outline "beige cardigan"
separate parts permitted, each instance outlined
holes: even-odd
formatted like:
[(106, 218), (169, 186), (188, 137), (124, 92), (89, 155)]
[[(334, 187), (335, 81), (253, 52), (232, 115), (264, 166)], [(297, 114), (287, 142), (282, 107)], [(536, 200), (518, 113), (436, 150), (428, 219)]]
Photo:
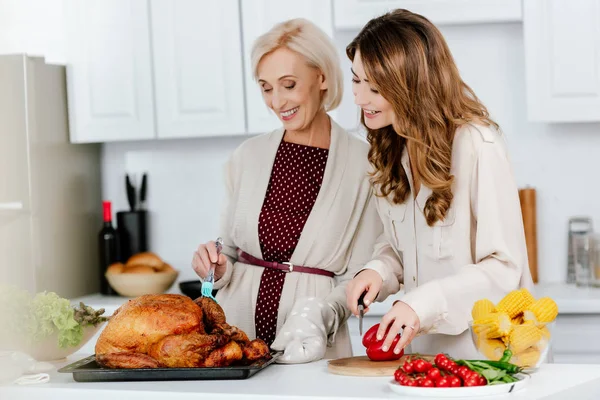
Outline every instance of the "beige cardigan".
[[(409, 304), (420, 318), (421, 329), (410, 350), (424, 354), (448, 353), (454, 357), (475, 359), (478, 355), (469, 335), (468, 323), (471, 318), (472, 305), (476, 300), (484, 298), (497, 302), (508, 292), (519, 287), (533, 288), (528, 262), (518, 191), (507, 154), (503, 136), (487, 127), (476, 125), (466, 125), (457, 130), (453, 145), (451, 171), (455, 178), (452, 204), (445, 220), (439, 221), (432, 227), (427, 225), (423, 212), (426, 201), (433, 191), (423, 184), (415, 200), (412, 196), (404, 204), (394, 205), (385, 198), (378, 198), (377, 207), (384, 224), (385, 235), (378, 241), (374, 259), (364, 267), (379, 271), (385, 282), (378, 298), (378, 302), (390, 295)], [(406, 148), (400, 160), (412, 186), (411, 170)], [(400, 283), (404, 284), (405, 296), (394, 295), (400, 290)]]
[[(315, 297), (324, 299), (334, 310), (335, 322), (328, 338), (329, 345), (326, 358), (352, 355), (346, 320), (351, 315), (346, 305), (345, 285), (370, 259), (375, 240), (384, 231), (377, 214), (367, 173), (369, 164), (367, 158), (368, 144), (357, 137), (351, 136), (331, 119), (331, 144), (321, 189), (290, 261), (294, 264), (319, 268), (336, 273), (335, 278), (311, 274), (291, 273), (286, 276), (278, 314), (277, 329), (278, 334), (295, 301), (302, 297)], [(225, 275), (214, 284), (219, 291), (216, 297), (226, 314), (228, 322), (243, 329), (251, 338), (255, 337), (254, 321), (257, 295), (263, 268), (238, 262), (236, 251), (238, 247), (256, 257), (262, 258), (258, 235), (258, 220), (268, 185), (275, 156), (285, 130), (281, 128), (245, 141), (234, 153), (226, 165), (225, 176), (227, 191), (227, 202), (223, 209), (221, 232), (225, 244), (223, 250), (229, 260)]]

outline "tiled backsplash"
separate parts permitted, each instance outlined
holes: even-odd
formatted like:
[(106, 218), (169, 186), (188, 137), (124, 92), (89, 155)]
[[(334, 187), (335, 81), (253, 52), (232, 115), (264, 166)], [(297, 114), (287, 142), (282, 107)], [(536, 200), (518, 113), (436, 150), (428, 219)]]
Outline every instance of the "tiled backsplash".
[[(515, 173), (519, 186), (530, 185), (538, 190), (538, 225), (539, 275), (541, 282), (563, 281), (566, 275), (567, 219), (574, 214), (590, 215), (600, 224), (600, 187), (597, 176), (600, 147), (600, 124), (560, 124), (550, 125), (527, 122), (526, 113), (522, 27), (519, 23), (446, 27), (442, 29), (450, 45), (463, 77), (488, 107), (507, 135)], [(224, 193), (222, 181), (222, 165), (234, 148), (243, 141), (245, 137), (233, 137), (125, 143), (108, 143), (103, 146), (103, 191), (105, 199), (115, 201), (114, 211), (125, 209), (127, 205), (124, 180), (125, 162), (128, 152), (145, 152), (150, 161), (148, 166), (149, 180), (148, 206), (151, 214), (150, 242), (152, 249), (181, 271), (180, 280), (195, 279), (190, 267), (191, 255), (198, 244), (215, 238), (218, 233), (218, 217)], [(346, 93), (339, 115), (338, 121), (356, 121), (356, 112), (351, 92), (349, 62), (343, 58)], [(352, 39), (354, 32), (343, 32), (336, 36), (341, 55), (345, 45)]]

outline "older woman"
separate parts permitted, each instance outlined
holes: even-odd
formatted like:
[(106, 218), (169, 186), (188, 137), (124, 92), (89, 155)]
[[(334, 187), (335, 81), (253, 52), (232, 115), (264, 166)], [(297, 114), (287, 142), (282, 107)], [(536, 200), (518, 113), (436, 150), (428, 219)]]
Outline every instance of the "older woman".
[(206, 277), (211, 263), (215, 263), (215, 288), (219, 289), (216, 297), (231, 323), (246, 331), (249, 336), (261, 338), (274, 349), (284, 350), (281, 362), (305, 362), (317, 359), (352, 355), (346, 320), (351, 315), (346, 305), (345, 288), (347, 283), (369, 259), (376, 239), (383, 229), (375, 208), (367, 172), (367, 144), (346, 132), (326, 114), (339, 105), (342, 93), (342, 75), (336, 50), (328, 36), (308, 20), (294, 19), (277, 25), (256, 40), (252, 50), (252, 67), (266, 104), (279, 118), (283, 126), (275, 131), (249, 139), (234, 152), (226, 166), (227, 203), (224, 208), (220, 233), (226, 245), (218, 258), (213, 241), (200, 245), (194, 255), (193, 268), (201, 278)]

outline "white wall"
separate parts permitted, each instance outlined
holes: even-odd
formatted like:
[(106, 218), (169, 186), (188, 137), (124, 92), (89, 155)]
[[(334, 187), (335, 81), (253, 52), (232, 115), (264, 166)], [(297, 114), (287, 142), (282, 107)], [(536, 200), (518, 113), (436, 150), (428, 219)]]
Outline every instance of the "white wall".
[(0, 54), (26, 53), (32, 56), (45, 56), (47, 63), (64, 64), (67, 56), (66, 52), (65, 7), (66, 3), (74, 0), (0, 0)]
[[(561, 124), (551, 125), (526, 122), (522, 27), (519, 23), (446, 27), (442, 29), (450, 45), (464, 79), (487, 105), (493, 117), (500, 123), (508, 138), (517, 181), (520, 186), (531, 185), (538, 190), (538, 225), (539, 275), (541, 281), (563, 281), (566, 275), (567, 223), (569, 216), (577, 214), (591, 215), (600, 225), (600, 206), (596, 199), (600, 197), (600, 184), (596, 182), (597, 159), (600, 155), (600, 124)], [(144, 143), (111, 143), (104, 145), (104, 175), (103, 186), (105, 198), (114, 200), (118, 208), (126, 207), (123, 177), (126, 153), (130, 151), (143, 151), (153, 158), (149, 170), (149, 205), (152, 215), (151, 247), (178, 268), (183, 270), (181, 280), (195, 279), (189, 267), (192, 253), (197, 244), (213, 238), (218, 234), (218, 212), (223, 196), (220, 167), (232, 151), (244, 138), (221, 138), (174, 141), (159, 141)], [(349, 62), (344, 58), (346, 94), (339, 118), (357, 120), (350, 87)], [(356, 32), (339, 32), (336, 38), (342, 55), (343, 49)]]

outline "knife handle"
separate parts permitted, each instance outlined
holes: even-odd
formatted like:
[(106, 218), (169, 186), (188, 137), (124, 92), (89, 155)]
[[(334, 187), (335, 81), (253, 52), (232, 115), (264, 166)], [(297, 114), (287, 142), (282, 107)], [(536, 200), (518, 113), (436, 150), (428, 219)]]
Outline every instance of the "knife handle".
[(358, 300), (358, 305), (360, 306), (361, 304), (364, 308), (365, 307), (364, 300), (364, 298), (367, 293), (366, 291), (362, 293)]
[(140, 207), (141, 209), (145, 209), (145, 205), (147, 188), (147, 174), (143, 173), (140, 189)]
[(128, 202), (130, 207), (130, 211), (135, 211), (136, 207), (136, 200), (135, 189), (131, 182), (129, 175), (130, 174), (126, 174), (125, 176), (126, 180), (126, 191)]

